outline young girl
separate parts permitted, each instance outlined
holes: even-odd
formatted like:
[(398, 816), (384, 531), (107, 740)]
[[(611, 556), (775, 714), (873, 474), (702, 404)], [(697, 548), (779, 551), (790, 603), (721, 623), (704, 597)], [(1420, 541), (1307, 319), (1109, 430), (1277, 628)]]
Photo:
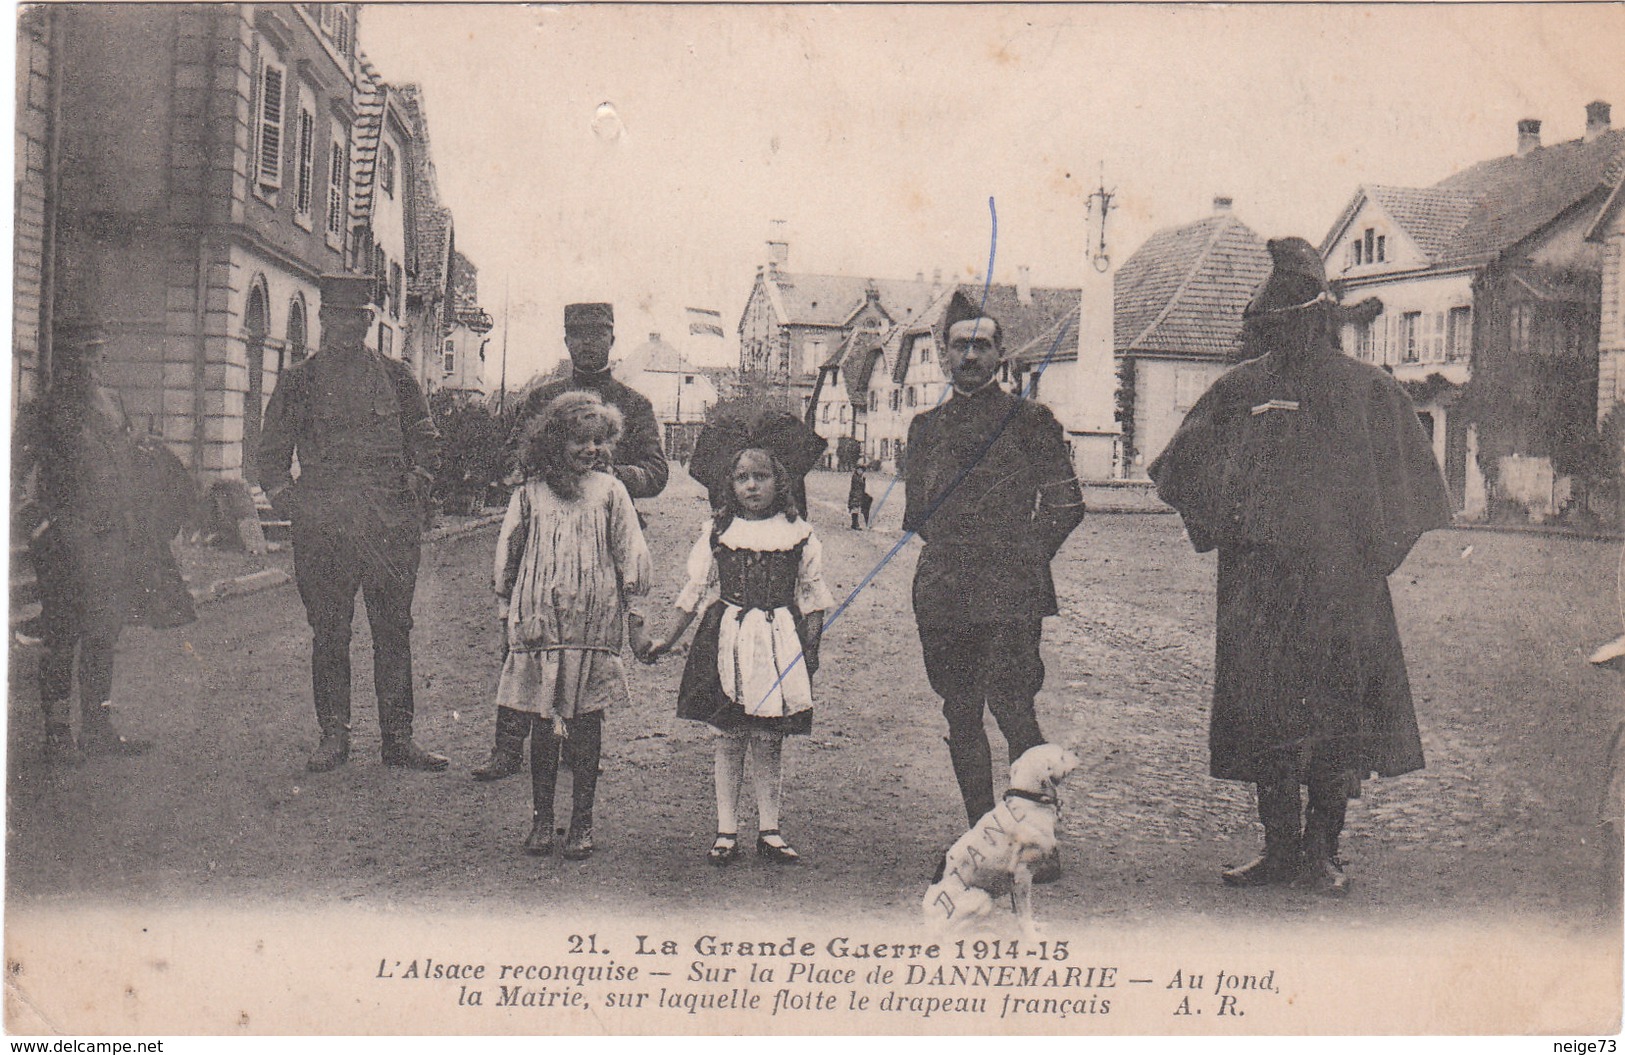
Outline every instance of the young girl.
[(705, 721), (716, 729), (715, 778), (718, 822), (716, 839), (707, 856), (714, 865), (727, 865), (739, 855), (737, 812), (747, 751), (751, 756), (758, 811), (758, 855), (778, 863), (797, 863), (799, 856), (780, 834), (781, 753), (785, 735), (808, 733), (811, 722), (810, 674), (817, 669), (824, 612), (833, 603), (822, 579), (820, 542), (793, 499), (793, 475), (770, 448), (746, 447), (721, 463), (723, 508), (703, 524), (687, 563), (688, 582), (676, 600), (674, 626), (651, 646), (650, 659), (673, 646), (689, 626), (710, 583), (720, 582), (720, 597), (707, 608), (683, 673), (678, 706), (678, 717)]
[(645, 594), (652, 576), (650, 556), (631, 501), (623, 485), (607, 471), (610, 451), (621, 430), (621, 414), (592, 393), (572, 390), (553, 399), (525, 431), (521, 455), (528, 479), (513, 494), (498, 538), (494, 584), (509, 646), (496, 695), (500, 722), (528, 716), (532, 731), (533, 826), (522, 847), (527, 855), (548, 855), (553, 849), (555, 787), (561, 743), (572, 774), (572, 814), (562, 853), (566, 859), (581, 860), (593, 853), (592, 815), (600, 757), (603, 710), (628, 698), (621, 658), (623, 621), (629, 626), (635, 653), (645, 653), (649, 644), (641, 616), (628, 608), (628, 597)]

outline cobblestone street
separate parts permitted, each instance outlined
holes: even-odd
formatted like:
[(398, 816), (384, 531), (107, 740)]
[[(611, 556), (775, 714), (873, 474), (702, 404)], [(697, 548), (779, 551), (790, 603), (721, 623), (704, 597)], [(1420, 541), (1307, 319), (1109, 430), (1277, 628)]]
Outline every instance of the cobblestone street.
[[(609, 718), (597, 817), (598, 855), (585, 864), (535, 860), (518, 852), (528, 824), (528, 774), (489, 786), (468, 779), (491, 743), (496, 628), (488, 605), (492, 528), (426, 547), (415, 613), (419, 741), (452, 757), (452, 771), (434, 776), (381, 767), (363, 618), (356, 633), (356, 751), (350, 764), (323, 776), (302, 770), (315, 733), (309, 700), (308, 633), (296, 593), (289, 587), (207, 603), (191, 628), (125, 632), (114, 687), (121, 725), (159, 743), (152, 755), (55, 773), (37, 764), (40, 736), (33, 649), (12, 646), (8, 868), (14, 905), (123, 902), (469, 908), (507, 901), (655, 913), (693, 909), (720, 898), (749, 919), (791, 911), (902, 923), (913, 917), (935, 854), (960, 832), (961, 816), (908, 602), (917, 542), (901, 548), (828, 631), (813, 733), (787, 748), (785, 831), (808, 858), (802, 869), (772, 869), (751, 858), (721, 873), (702, 859), (713, 829), (709, 736), (672, 715), (682, 656), (631, 670), (632, 707)], [(1549, 536), (1443, 530), (1426, 536), (1392, 582), (1429, 763), (1421, 774), (1370, 783), (1352, 809), (1344, 850), (1356, 888), (1347, 902), (1331, 903), (1283, 890), (1235, 892), (1218, 883), (1218, 868), (1250, 858), (1259, 838), (1249, 788), (1206, 776), (1206, 715), (1212, 652), (1213, 557), (1191, 553), (1174, 516), (1096, 514), (1073, 535), (1055, 564), (1063, 614), (1046, 622), (1047, 684), (1038, 704), (1047, 735), (1078, 750), (1085, 764), (1063, 791), (1066, 877), (1042, 893), (1041, 916), (1065, 926), (1175, 919), (1345, 918), (1350, 924), (1524, 915), (1576, 922), (1591, 918), (1598, 900), (1595, 816), (1607, 743), (1619, 711), (1620, 683), (1583, 663), (1591, 647), (1618, 634), (1617, 544)], [(868, 533), (845, 528), (845, 476), (817, 473), (809, 480), (833, 593), (844, 598), (898, 541), (903, 489), (872, 478), (880, 515)], [(664, 495), (644, 505), (658, 576), (650, 620), (665, 626), (686, 552), (705, 507), (698, 485), (679, 471)]]

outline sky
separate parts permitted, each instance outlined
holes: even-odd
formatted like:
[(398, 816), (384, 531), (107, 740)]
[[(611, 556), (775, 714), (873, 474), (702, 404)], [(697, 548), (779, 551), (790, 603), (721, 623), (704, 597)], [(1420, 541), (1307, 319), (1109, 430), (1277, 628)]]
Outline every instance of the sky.
[[(1429, 185), (1482, 159), (1512, 153), (1519, 118), (1542, 118), (1545, 143), (1579, 137), (1589, 101), (1612, 102), (1616, 128), (1625, 120), (1625, 6), (1615, 4), (1202, 6), (1050, 5), (439, 6), (378, 4), (363, 9), (359, 41), (387, 81), (422, 85), (441, 197), (455, 215), (457, 245), (478, 265), (482, 304), (507, 327), (509, 387), (562, 357), (562, 305), (580, 299), (615, 303), (618, 359), (657, 331), (696, 360), (735, 361), (738, 324), (774, 220), (783, 220), (791, 270), (891, 278), (981, 276), (994, 249), (993, 280), (1010, 283), (1025, 264), (1035, 285), (1079, 286), (1091, 241), (1089, 194), (1100, 187), (1115, 192), (1106, 230), (1108, 255), (1119, 264), (1154, 231), (1203, 218), (1219, 194), (1263, 237), (1301, 234), (1317, 244), (1360, 184)], [(721, 311), (727, 340), (688, 337), (688, 306)]]

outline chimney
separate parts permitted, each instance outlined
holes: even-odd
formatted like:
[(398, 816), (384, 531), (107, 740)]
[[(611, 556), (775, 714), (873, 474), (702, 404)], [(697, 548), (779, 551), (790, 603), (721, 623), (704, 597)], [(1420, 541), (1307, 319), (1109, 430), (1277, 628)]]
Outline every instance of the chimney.
[(660, 343), (660, 334), (657, 332), (651, 332), (649, 335), (649, 342), (655, 344)]
[(1018, 303), (1024, 306), (1030, 306), (1033, 302), (1030, 279), (1030, 268), (1026, 265), (1020, 265), (1017, 269), (1017, 278), (1016, 291)]
[(924, 274), (923, 270), (917, 271), (915, 282), (923, 284), (924, 280)]
[(1516, 128), (1518, 133), (1516, 153), (1516, 157), (1524, 157), (1532, 151), (1540, 147), (1540, 133), (1541, 123), (1539, 119), (1527, 118), (1519, 121)]
[(767, 241), (768, 247), (768, 263), (773, 270), (788, 267), (788, 239), (786, 233), (787, 221), (776, 219), (770, 222), (770, 233)]
[(1589, 103), (1586, 107), (1586, 126), (1584, 141), (1588, 143), (1592, 142), (1611, 129), (1611, 108), (1609, 103), (1600, 100)]
[(1218, 195), (1213, 198), (1213, 212), (1216, 214), (1227, 214), (1232, 211), (1233, 199), (1228, 196)]
[(933, 269), (931, 293), (933, 298), (940, 294), (942, 287), (942, 273), (940, 267)]

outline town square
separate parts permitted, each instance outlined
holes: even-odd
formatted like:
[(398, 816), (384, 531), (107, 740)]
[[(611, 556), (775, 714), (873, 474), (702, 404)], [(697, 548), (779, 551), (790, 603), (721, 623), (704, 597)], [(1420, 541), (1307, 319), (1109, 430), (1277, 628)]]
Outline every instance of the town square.
[[(1603, 5), (962, 5), (429, 5), (424, 4), (42, 4), (17, 11), (6, 892), (10, 1033), (1047, 1032), (1617, 1032), (1625, 754), (1625, 145), (1621, 10)], [(233, 975), (288, 980), (291, 1003), (234, 994)], [(334, 982), (308, 983), (303, 966), (332, 949)], [(497, 990), (485, 977), (519, 961), (543, 965)], [(530, 1007), (548, 1019), (477, 1018), (490, 1007)], [(1395, 1017), (1362, 1016), (1349, 984)]]

